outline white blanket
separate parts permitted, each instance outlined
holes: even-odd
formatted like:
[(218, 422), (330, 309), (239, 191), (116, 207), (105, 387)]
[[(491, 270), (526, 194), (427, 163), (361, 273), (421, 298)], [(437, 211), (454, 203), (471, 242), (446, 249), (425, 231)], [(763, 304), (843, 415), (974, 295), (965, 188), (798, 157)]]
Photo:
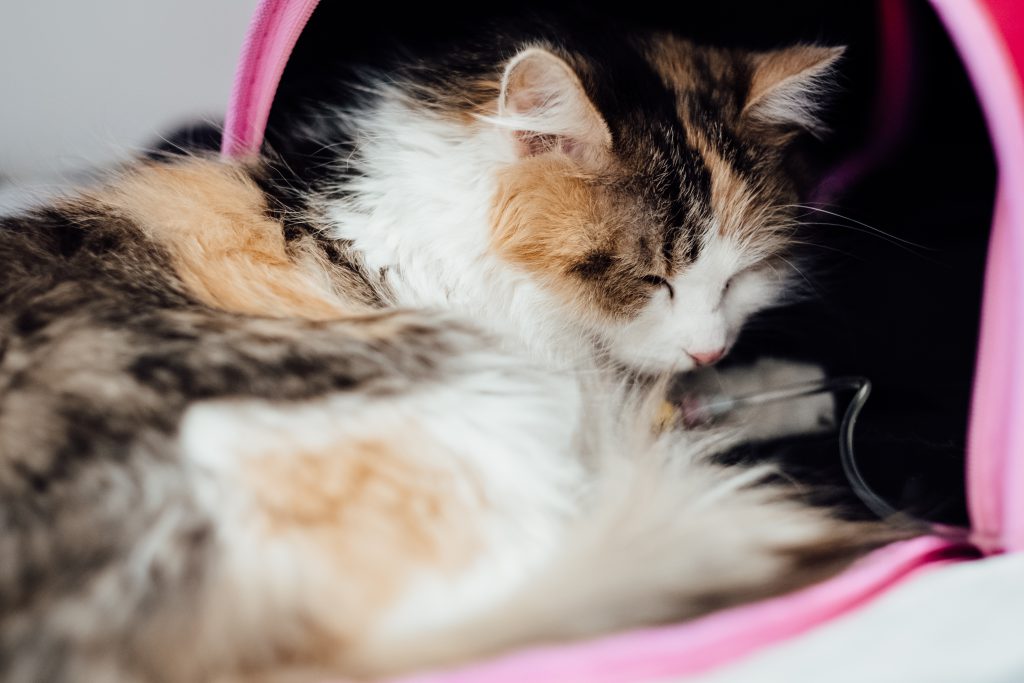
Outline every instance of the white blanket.
[(685, 678), (687, 683), (1024, 683), (1024, 553), (949, 566), (927, 573), (900, 585), (868, 605), (807, 634), (755, 654), (735, 664), (702, 676)]

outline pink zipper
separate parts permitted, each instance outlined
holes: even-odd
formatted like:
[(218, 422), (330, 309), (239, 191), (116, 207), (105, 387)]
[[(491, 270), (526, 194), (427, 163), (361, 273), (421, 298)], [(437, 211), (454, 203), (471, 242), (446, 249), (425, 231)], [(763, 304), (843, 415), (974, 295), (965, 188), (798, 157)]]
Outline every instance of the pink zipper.
[(259, 153), (272, 103), (289, 57), (302, 31), (320, 0), (263, 0), (256, 10), (247, 33), (226, 114), (221, 152), (225, 157), (236, 158)]
[[(1024, 549), (1024, 395), (1024, 236), (1024, 100), (1018, 68), (1024, 65), (1024, 45), (1007, 46), (1003, 32), (1012, 34), (1017, 24), (1024, 21), (1024, 5), (1013, 0), (931, 0), (959, 50), (984, 109), (999, 168), (999, 185), (986, 269), (980, 338), (967, 453), (967, 491), (975, 541), (982, 550), (990, 553)], [(1020, 58), (1015, 66), (1014, 54)]]
[[(1008, 324), (1012, 313), (1005, 308), (1006, 303), (986, 294), (983, 310), (968, 447), (967, 468), (967, 488), (969, 509), (972, 520), (972, 541), (986, 553), (998, 553), (1007, 549), (1004, 522), (1007, 518), (1006, 502), (1009, 498), (1005, 485), (1011, 480), (1006, 470), (1011, 452), (1009, 414), (1005, 407), (1013, 404), (1013, 387), (1004, 362), (1011, 350), (1004, 348), (1008, 343)], [(995, 214), (985, 279), (985, 292), (1009, 290), (1012, 284), (1011, 275), (1000, 255), (1009, 251), (1005, 195), (1000, 194)]]
[(788, 595), (720, 612), (683, 624), (636, 631), (579, 643), (535, 648), (458, 669), (413, 675), (393, 683), (616, 683), (634, 683), (701, 673), (722, 665), (735, 662), (767, 646), (789, 639), (860, 607), (907, 578), (977, 555), (975, 548), (934, 537), (923, 537), (881, 548), (836, 578)]

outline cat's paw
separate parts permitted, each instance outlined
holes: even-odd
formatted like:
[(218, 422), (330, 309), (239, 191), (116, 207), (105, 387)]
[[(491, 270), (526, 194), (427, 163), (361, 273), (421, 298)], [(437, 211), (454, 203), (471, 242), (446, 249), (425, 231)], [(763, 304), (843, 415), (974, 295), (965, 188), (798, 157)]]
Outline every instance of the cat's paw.
[[(793, 436), (810, 435), (831, 431), (835, 425), (835, 399), (831, 393), (820, 393), (814, 395), (780, 401), (749, 409), (743, 419), (751, 438), (763, 440)], [(770, 391), (797, 385), (821, 382), (825, 377), (824, 370), (816, 364), (777, 359), (765, 358), (759, 360), (737, 378), (733, 391), (733, 396), (740, 396), (739, 390), (745, 389), (747, 394)]]
[(815, 364), (768, 358), (764, 358), (751, 365), (733, 367), (720, 370), (705, 370), (682, 377), (670, 399), (680, 413), (678, 424), (687, 429), (718, 425), (732, 425), (742, 429), (744, 436), (752, 441), (829, 432), (835, 427), (835, 400), (829, 392), (798, 398), (767, 402), (761, 405), (734, 408), (732, 401), (798, 385), (820, 382), (826, 377), (821, 367)]

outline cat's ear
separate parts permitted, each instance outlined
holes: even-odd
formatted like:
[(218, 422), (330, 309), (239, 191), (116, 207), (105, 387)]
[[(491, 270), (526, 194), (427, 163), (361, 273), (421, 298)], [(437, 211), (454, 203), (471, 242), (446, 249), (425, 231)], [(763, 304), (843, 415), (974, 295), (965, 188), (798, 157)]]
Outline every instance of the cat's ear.
[(823, 127), (818, 117), (819, 111), (831, 87), (835, 65), (846, 50), (842, 47), (828, 47), (801, 45), (780, 50), (754, 54), (750, 57), (751, 77), (749, 92), (742, 114), (744, 119), (753, 123), (786, 129), (803, 129), (815, 134), (822, 132)]
[(585, 164), (598, 163), (611, 148), (612, 140), (608, 126), (598, 110), (587, 94), (578, 74), (562, 58), (543, 48), (530, 48), (521, 52), (508, 62), (502, 78), (496, 123), (510, 130), (516, 142), (517, 154), (521, 157), (534, 156), (558, 150)]

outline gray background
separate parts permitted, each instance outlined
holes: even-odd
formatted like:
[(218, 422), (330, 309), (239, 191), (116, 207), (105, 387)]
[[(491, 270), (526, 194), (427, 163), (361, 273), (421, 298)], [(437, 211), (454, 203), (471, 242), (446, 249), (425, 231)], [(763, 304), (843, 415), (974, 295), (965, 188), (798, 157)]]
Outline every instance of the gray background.
[(65, 177), (71, 172), (116, 160), (135, 148), (150, 144), (158, 134), (195, 117), (222, 120), (238, 54), (256, 0), (4, 0), (0, 5), (0, 175), (21, 182)]

